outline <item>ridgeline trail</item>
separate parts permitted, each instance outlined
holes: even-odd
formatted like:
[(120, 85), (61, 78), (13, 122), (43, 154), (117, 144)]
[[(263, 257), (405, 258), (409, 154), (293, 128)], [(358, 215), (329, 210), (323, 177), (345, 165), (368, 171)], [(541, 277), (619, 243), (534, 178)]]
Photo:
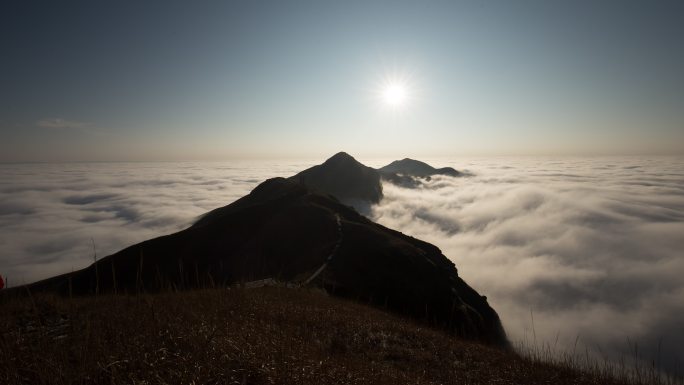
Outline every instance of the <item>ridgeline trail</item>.
[(268, 278), (247, 282), (243, 284), (244, 288), (252, 289), (267, 286), (274, 286), (283, 285), (286, 287), (300, 287), (308, 285), (322, 273), (337, 253), (342, 243), (343, 235), (341, 219), (340, 215), (336, 213), (335, 215), (337, 227), (338, 237), (337, 241), (333, 249), (327, 257), (324, 262), (310, 277), (303, 281), (295, 283), (291, 282), (286, 283), (278, 282), (272, 278)]
[(338, 233), (338, 239), (332, 251), (329, 255), (326, 260), (320, 268), (316, 270), (312, 276), (305, 280), (303, 285), (307, 285), (312, 281), (323, 271), (324, 271), (328, 264), (333, 258), (339, 249), (342, 243), (343, 235), (341, 221), (339, 214), (335, 213)]

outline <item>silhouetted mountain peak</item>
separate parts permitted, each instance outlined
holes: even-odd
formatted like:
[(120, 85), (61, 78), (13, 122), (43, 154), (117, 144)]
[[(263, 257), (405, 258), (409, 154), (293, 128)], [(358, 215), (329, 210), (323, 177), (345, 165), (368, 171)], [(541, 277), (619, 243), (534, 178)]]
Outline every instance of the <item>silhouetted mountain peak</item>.
[(327, 164), (329, 165), (333, 164), (346, 165), (363, 165), (353, 157), (345, 152), (339, 152), (334, 155), (325, 161), (323, 164)]
[(378, 203), (382, 197), (382, 187), (378, 171), (364, 165), (345, 152), (339, 152), (321, 164), (303, 171), (290, 178), (314, 190), (332, 195), (342, 202), (351, 205), (356, 205), (360, 202)]
[(396, 167), (411, 168), (422, 169), (427, 171), (430, 170), (434, 170), (434, 168), (426, 163), (421, 161), (409, 158), (405, 158), (401, 160), (394, 161), (387, 166), (383, 167), (384, 168), (389, 167), (394, 165)]
[(383, 198), (381, 178), (394, 184), (409, 187), (416, 187), (419, 183), (416, 178), (429, 178), (434, 175), (461, 176), (460, 172), (450, 167), (446, 167), (437, 169), (424, 162), (409, 158), (395, 161), (377, 170), (362, 164), (346, 152), (338, 152), (323, 163), (305, 170), (290, 178), (314, 190), (332, 195), (345, 204), (352, 205), (358, 210), (363, 212), (367, 209), (368, 204), (377, 203)]
[(435, 175), (460, 176), (462, 175), (460, 172), (450, 167), (446, 167), (437, 169), (424, 162), (408, 158), (403, 158), (405, 159), (395, 161), (377, 170), (385, 176), (388, 176), (391, 181), (395, 176), (389, 174), (398, 174), (406, 176), (419, 177), (429, 177)]

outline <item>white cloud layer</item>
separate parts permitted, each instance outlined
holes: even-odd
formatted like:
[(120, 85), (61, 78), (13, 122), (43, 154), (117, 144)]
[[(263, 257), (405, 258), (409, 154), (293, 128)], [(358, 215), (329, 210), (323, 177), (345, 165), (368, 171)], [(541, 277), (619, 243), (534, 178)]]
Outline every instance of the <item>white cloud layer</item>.
[(413, 190), (385, 185), (385, 199), (373, 209), (372, 217), (378, 222), (438, 245), (457, 266), (462, 277), (485, 296), (500, 315), (512, 340), (532, 339), (535, 333), (539, 345), (545, 342), (556, 346), (557, 350), (572, 350), (578, 335), (581, 345), (611, 358), (629, 354), (635, 342), (644, 358), (661, 349), (661, 366), (671, 369), (683, 358), (684, 278), (684, 160), (668, 158), (536, 159), (492, 159), (451, 165), (458, 168), (468, 167), (475, 175), (468, 178), (437, 177)]
[(0, 274), (8, 277), (10, 285), (27, 283), (87, 266), (93, 260), (92, 237), (100, 257), (114, 253), (132, 244), (154, 237), (174, 232), (186, 227), (202, 214), (214, 208), (223, 206), (246, 194), (265, 178), (276, 176), (288, 176), (312, 164), (291, 162), (285, 165), (260, 162), (238, 163), (96, 163), (36, 164), (0, 164)]
[[(531, 311), (537, 340), (554, 344), (558, 334), (557, 349), (571, 349), (578, 335), (584, 344), (611, 357), (629, 353), (627, 339), (638, 344), (645, 356), (661, 342), (661, 365), (671, 367), (684, 358), (684, 336), (681, 332), (684, 306), (684, 160), (673, 158), (547, 158), (490, 158), (446, 162), (442, 160), (429, 161), (436, 166), (449, 166), (474, 173), (468, 178), (435, 177), (417, 189), (405, 189), (385, 184), (385, 198), (370, 214), (378, 222), (437, 245), (457, 266), (462, 277), (485, 296), (499, 313), (511, 339), (531, 338)], [(206, 211), (229, 203), (242, 196), (266, 178), (292, 175), (318, 161), (285, 162), (179, 163), (0, 164), (0, 274), (8, 276), (11, 286), (82, 268), (92, 262), (92, 237), (99, 256), (108, 255), (136, 242), (180, 230)], [(378, 167), (388, 162), (368, 163)]]

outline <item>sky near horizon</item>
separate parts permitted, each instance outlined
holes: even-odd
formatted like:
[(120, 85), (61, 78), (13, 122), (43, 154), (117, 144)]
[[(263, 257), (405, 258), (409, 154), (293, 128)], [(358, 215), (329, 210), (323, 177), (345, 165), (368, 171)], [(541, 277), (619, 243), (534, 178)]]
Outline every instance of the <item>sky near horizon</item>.
[[(684, 154), (684, 2), (678, 1), (293, 1), (150, 1), (8, 1), (0, 4), (0, 162), (43, 161), (198, 160), (270, 157), (322, 157), (343, 149), (356, 156), (450, 156), (462, 154)], [(400, 108), (389, 108), (379, 95), (388, 82), (400, 83), (407, 98)]]

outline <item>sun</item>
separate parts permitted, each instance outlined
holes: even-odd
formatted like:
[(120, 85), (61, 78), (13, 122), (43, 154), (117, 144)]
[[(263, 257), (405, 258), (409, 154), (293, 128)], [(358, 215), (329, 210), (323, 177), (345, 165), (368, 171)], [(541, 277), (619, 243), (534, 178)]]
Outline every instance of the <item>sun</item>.
[(378, 105), (383, 109), (392, 111), (396, 113), (407, 111), (409, 106), (413, 102), (415, 95), (413, 84), (409, 76), (402, 72), (386, 73), (375, 85), (372, 92)]
[(400, 82), (396, 81), (392, 81), (384, 85), (381, 94), (381, 98), (384, 104), (390, 107), (396, 108), (404, 106), (407, 102), (408, 94), (406, 85)]

